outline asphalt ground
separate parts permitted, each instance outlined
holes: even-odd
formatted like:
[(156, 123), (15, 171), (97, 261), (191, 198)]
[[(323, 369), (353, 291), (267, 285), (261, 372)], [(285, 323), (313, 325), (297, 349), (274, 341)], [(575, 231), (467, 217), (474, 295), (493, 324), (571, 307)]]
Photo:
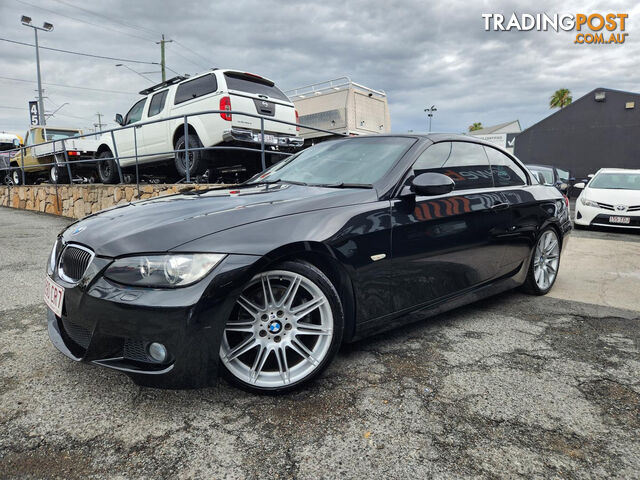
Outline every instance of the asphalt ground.
[[(56, 234), (70, 221), (46, 215), (0, 208), (0, 423), (0, 478), (115, 478), (299, 479), (404, 478), (640, 478), (640, 330), (638, 236), (620, 232), (574, 232), (565, 250), (556, 287), (548, 297), (532, 297), (514, 291), (342, 348), (335, 362), (312, 386), (295, 393), (280, 397), (255, 396), (238, 390), (221, 381), (217, 387), (192, 391), (164, 391), (137, 387), (120, 373), (71, 361), (55, 350), (48, 339), (41, 297), (45, 262)], [(612, 306), (603, 284), (628, 287)]]

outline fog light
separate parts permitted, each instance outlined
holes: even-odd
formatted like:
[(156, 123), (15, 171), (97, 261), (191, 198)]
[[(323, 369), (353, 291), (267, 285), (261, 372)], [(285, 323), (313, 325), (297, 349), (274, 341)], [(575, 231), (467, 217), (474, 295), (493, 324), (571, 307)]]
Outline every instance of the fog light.
[(167, 357), (167, 350), (165, 346), (160, 343), (154, 342), (149, 345), (148, 350), (150, 357), (154, 360), (158, 362), (164, 362)]

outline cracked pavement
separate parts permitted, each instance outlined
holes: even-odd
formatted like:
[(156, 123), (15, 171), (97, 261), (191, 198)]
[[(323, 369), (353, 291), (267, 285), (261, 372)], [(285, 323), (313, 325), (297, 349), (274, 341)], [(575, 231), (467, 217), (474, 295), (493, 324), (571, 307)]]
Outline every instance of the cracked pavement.
[[(126, 376), (110, 370), (72, 362), (55, 350), (48, 339), (41, 295), (44, 266), (55, 236), (69, 221), (49, 216), (0, 208), (0, 252), (4, 261), (0, 273), (0, 478), (152, 478), (284, 478), (307, 479), (358, 478), (640, 478), (640, 308), (619, 309), (572, 299), (571, 281), (584, 282), (584, 270), (562, 260), (557, 297), (532, 297), (513, 291), (389, 333), (344, 346), (330, 368), (309, 388), (284, 396), (254, 396), (231, 387), (223, 381), (215, 388), (190, 391), (165, 391), (136, 387)], [(575, 232), (566, 252), (570, 262), (583, 261), (579, 255), (590, 241), (606, 242), (609, 256), (621, 259), (639, 246), (636, 236)], [(614, 272), (630, 286), (625, 295), (637, 301), (640, 278), (625, 274), (637, 267), (615, 261), (603, 275)], [(596, 289), (589, 298), (600, 301)]]

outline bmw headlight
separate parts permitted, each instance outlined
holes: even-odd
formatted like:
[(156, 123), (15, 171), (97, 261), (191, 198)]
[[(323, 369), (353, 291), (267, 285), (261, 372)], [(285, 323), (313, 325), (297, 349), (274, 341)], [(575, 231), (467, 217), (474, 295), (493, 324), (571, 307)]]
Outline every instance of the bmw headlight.
[(595, 202), (593, 201), (586, 198), (587, 197), (582, 196), (580, 199), (581, 203), (586, 206), (594, 207), (598, 208), (600, 206)]
[(105, 273), (105, 277), (116, 282), (126, 285), (148, 287), (181, 287), (190, 285), (204, 278), (226, 255), (220, 254), (168, 254), (166, 255), (156, 255), (129, 257), (118, 259), (109, 266)]
[(52, 275), (55, 270), (56, 266), (57, 257), (58, 251), (59, 246), (61, 242), (60, 239), (57, 239), (51, 251), (47, 265), (47, 274)]

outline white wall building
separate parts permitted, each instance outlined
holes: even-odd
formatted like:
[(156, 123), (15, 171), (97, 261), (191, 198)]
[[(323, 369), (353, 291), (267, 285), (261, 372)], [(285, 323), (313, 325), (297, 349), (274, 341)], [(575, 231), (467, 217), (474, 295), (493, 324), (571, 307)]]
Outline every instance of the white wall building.
[(504, 123), (498, 125), (492, 126), (469, 132), (468, 133), (469, 135), (480, 138), (504, 148), (512, 154), (514, 154), (515, 138), (522, 130), (518, 119), (513, 121)]

